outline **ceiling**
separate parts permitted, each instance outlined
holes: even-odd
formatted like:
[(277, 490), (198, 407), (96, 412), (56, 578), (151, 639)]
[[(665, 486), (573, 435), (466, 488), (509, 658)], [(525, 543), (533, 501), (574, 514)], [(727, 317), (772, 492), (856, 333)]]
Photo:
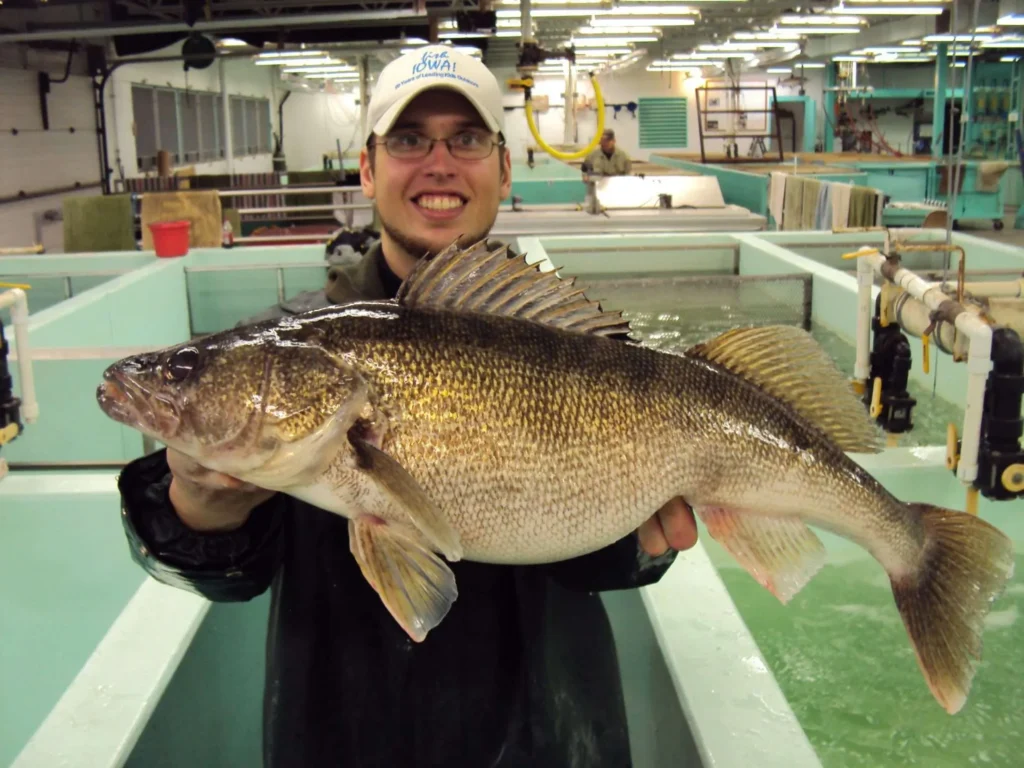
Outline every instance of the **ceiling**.
[[(46, 47), (67, 46), (69, 41), (109, 44), (112, 57), (125, 57), (161, 49), (181, 41), (197, 29), (214, 39), (235, 38), (262, 50), (305, 46), (327, 47), (336, 58), (349, 53), (372, 53), (371, 73), (406, 46), (440, 39), (478, 47), (486, 63), (493, 68), (516, 66), (521, 34), (519, 0), (5, 0), (0, 7), (0, 45), (18, 43)], [(700, 44), (725, 42), (735, 33), (770, 29), (783, 14), (826, 14), (837, 4), (800, 0), (695, 0), (675, 15), (668, 12), (684, 3), (680, 0), (532, 0), (535, 39), (545, 50), (565, 46), (576, 31), (598, 17), (609, 24), (601, 32), (613, 35), (626, 5), (655, 16), (655, 8), (667, 13), (654, 18), (692, 18), (692, 26), (659, 25), (653, 35), (657, 40), (632, 43), (628, 48), (647, 50), (646, 62), (692, 51)], [(453, 35), (457, 18), (473, 19), (479, 10), (497, 12), (497, 37), (488, 30), (470, 37), (467, 33)], [(820, 50), (836, 52), (835, 39), (810, 34), (792, 42), (811, 55)], [(940, 16), (910, 17), (924, 29), (948, 28), (948, 10)], [(888, 15), (869, 15), (859, 20), (860, 38), (877, 25), (893, 21)], [(891, 4), (925, 3), (946, 8), (944, 0), (873, 0)], [(783, 57), (771, 50), (758, 54), (762, 62), (796, 56), (792, 47)], [(846, 12), (854, 14), (872, 0), (847, 0)], [(960, 17), (966, 17), (969, 6), (963, 3)]]

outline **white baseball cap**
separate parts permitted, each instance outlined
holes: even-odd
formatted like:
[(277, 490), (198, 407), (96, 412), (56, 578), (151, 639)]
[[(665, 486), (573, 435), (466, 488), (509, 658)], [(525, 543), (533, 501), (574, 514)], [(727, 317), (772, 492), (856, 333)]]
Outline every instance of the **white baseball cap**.
[(418, 95), (427, 89), (444, 88), (455, 91), (465, 96), (476, 109), (490, 130), (500, 133), (504, 128), (504, 114), (501, 93), (497, 79), (483, 63), (474, 57), (456, 51), (446, 45), (432, 45), (419, 48), (392, 61), (382, 70), (369, 101), (367, 121), (368, 132), (364, 141), (374, 134), (385, 135), (408, 104)]

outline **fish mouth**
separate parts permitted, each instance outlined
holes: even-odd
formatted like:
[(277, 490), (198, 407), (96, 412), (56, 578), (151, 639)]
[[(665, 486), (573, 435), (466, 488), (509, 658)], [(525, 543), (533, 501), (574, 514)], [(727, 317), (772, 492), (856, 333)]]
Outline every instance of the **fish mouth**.
[(177, 431), (180, 424), (180, 410), (176, 402), (164, 394), (150, 392), (133, 377), (113, 369), (108, 369), (104, 374), (103, 381), (97, 389), (96, 397), (101, 408), (111, 419), (161, 439), (173, 436)]

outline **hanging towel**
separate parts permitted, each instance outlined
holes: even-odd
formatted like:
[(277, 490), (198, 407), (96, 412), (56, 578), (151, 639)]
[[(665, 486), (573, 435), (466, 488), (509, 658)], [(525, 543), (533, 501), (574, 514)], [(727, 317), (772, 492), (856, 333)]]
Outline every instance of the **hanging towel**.
[(877, 198), (876, 207), (876, 213), (875, 224), (881, 226), (884, 220), (885, 195), (879, 190), (875, 190)]
[(816, 213), (818, 201), (818, 197), (821, 187), (821, 182), (815, 179), (808, 178), (804, 180), (800, 230), (813, 230), (815, 226)]
[(833, 185), (829, 182), (821, 182), (821, 189), (819, 193), (815, 217), (815, 224), (814, 228), (817, 230), (824, 230), (831, 229), (832, 223), (832, 202), (831, 204)]
[(783, 229), (789, 231), (799, 230), (802, 218), (803, 190), (805, 179), (797, 176), (787, 176), (785, 188), (783, 218)]
[(876, 197), (873, 191), (864, 187), (855, 186), (851, 189), (848, 227), (866, 227), (874, 225)]
[(976, 172), (975, 183), (975, 191), (982, 192), (996, 192), (999, 190), (1000, 180), (1009, 167), (1009, 163), (1000, 161), (979, 162)]
[(849, 226), (849, 211), (851, 190), (852, 188), (850, 184), (837, 182), (831, 184), (832, 190), (832, 194), (831, 198), (832, 204), (832, 228), (844, 228)]
[(768, 198), (769, 213), (774, 220), (776, 230), (782, 230), (783, 214), (785, 203), (785, 194), (787, 174), (780, 172), (772, 172), (770, 175)]

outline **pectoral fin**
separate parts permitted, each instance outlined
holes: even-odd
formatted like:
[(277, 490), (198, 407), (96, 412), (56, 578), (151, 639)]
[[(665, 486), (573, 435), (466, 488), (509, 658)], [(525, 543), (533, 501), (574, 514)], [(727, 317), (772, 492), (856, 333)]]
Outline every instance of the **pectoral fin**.
[(696, 511), (713, 537), (761, 584), (785, 604), (796, 595), (825, 563), (826, 552), (819, 538), (798, 518), (775, 518), (717, 508), (701, 508)]
[(364, 576), (381, 598), (388, 611), (415, 642), (422, 642), (430, 631), (440, 623), (457, 597), (457, 589), (453, 573), (439, 557), (396, 527), (376, 518), (362, 517), (349, 522), (350, 549), (357, 561)]
[(459, 536), (437, 505), (431, 500), (412, 476), (393, 458), (363, 438), (355, 436), (349, 437), (359, 456), (361, 468), (370, 474), (378, 484), (409, 516), (411, 521), (422, 534), (443, 553), (448, 560), (454, 562), (460, 560), (463, 554)]

